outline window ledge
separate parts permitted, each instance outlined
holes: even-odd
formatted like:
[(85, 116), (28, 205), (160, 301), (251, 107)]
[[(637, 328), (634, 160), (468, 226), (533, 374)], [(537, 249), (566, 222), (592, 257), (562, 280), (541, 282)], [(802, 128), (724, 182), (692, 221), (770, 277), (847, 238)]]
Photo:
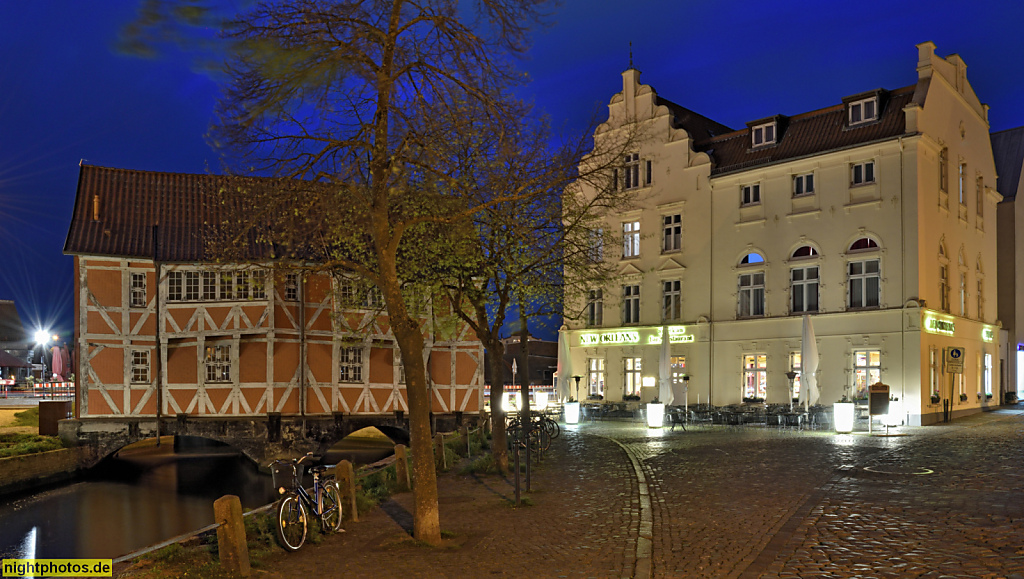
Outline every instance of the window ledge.
[(762, 217), (761, 218), (745, 221), (738, 221), (734, 224), (737, 226), (750, 225), (759, 224), (763, 224), (767, 222), (766, 218)]
[(855, 208), (873, 206), (880, 207), (883, 200), (879, 199), (874, 199), (862, 201), (852, 202), (844, 205), (844, 209), (848, 211)]
[(787, 217), (798, 217), (815, 215), (819, 215), (821, 212), (821, 208), (815, 208), (803, 211), (795, 211), (788, 214), (787, 213)]

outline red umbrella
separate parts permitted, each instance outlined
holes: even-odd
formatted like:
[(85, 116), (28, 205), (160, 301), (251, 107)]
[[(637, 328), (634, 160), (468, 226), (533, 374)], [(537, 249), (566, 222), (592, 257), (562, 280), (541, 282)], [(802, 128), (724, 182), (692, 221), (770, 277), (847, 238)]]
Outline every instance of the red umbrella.
[[(63, 356), (62, 358), (60, 347), (55, 345), (53, 346), (51, 351), (52, 357), (51, 368), (54, 380), (59, 382), (63, 381), (62, 375), (63, 375), (65, 366), (63, 362)], [(46, 377), (44, 375), (44, 382)]]

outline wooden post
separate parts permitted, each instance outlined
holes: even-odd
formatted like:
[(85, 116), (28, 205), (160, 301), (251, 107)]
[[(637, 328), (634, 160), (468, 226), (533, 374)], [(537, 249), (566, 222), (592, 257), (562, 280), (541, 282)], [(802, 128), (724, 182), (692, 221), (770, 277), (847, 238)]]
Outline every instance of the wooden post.
[(397, 482), (400, 491), (410, 491), (412, 488), (408, 464), (407, 451), (405, 445), (399, 444), (395, 446), (396, 468)]
[(221, 567), (232, 576), (249, 577), (251, 572), (241, 507), (239, 497), (234, 495), (226, 495), (214, 501), (215, 520), (218, 525), (217, 530), (218, 549)]
[(435, 435), (434, 441), (435, 463), (438, 468), (442, 469), (446, 468), (444, 446), (444, 441), (442, 432)]
[(350, 521), (358, 522), (358, 513), (356, 499), (356, 482), (353, 465), (349, 460), (341, 460), (336, 467), (336, 477), (341, 491), (342, 497), (343, 515), (347, 514)]
[(465, 445), (466, 456), (469, 457), (471, 453), (470, 448), (470, 444), (469, 429), (467, 425), (463, 424), (460, 428), (460, 434)]

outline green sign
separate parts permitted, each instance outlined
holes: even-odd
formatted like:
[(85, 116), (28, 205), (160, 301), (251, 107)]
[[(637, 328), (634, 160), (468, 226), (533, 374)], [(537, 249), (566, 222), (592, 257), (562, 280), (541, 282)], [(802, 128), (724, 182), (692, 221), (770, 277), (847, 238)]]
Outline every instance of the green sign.
[(943, 320), (930, 317), (925, 319), (925, 330), (931, 333), (935, 333), (947, 335), (954, 335), (955, 331), (955, 326), (953, 321)]
[[(580, 346), (621, 345), (630, 345), (641, 344), (641, 330), (617, 330), (605, 332), (589, 332), (580, 334)], [(686, 334), (686, 326), (669, 326), (668, 330), (670, 343), (688, 343), (696, 341), (692, 334)], [(661, 345), (661, 332), (660, 328), (643, 331), (646, 335), (646, 345)]]

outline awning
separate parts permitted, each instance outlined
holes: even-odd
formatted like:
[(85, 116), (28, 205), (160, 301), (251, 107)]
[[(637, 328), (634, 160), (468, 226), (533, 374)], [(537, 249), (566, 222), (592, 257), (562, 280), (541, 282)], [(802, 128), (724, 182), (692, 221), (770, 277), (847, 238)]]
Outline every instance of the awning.
[(0, 367), (31, 367), (31, 364), (10, 354), (3, 350), (0, 350)]

